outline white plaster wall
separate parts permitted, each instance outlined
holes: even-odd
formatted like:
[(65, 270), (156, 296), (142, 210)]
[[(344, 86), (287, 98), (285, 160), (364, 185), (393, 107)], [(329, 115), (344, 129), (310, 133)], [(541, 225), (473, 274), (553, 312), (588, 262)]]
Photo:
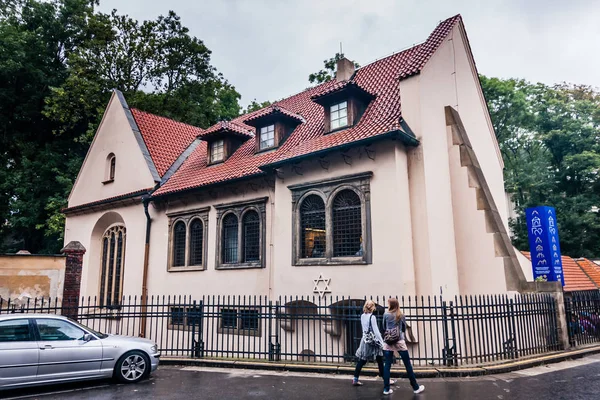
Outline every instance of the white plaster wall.
[(458, 23), (454, 28), (449, 39), (442, 45), (453, 56), (435, 61), (445, 65), (449, 74), (455, 71), (455, 82), (456, 102), (448, 105), (455, 105), (459, 113), (479, 162), (507, 231), (508, 231), (508, 214), (505, 205), (505, 193), (503, 171), (503, 163), (493, 128), (491, 123), (483, 95), (480, 89), (477, 73), (468, 53), (467, 40), (461, 27)]
[[(347, 165), (340, 154), (336, 153), (326, 158), (330, 162), (328, 170), (322, 168), (317, 160), (305, 161), (300, 164), (302, 176), (285, 167), (283, 179), (277, 179), (275, 192), (274, 251), (274, 295), (299, 294), (312, 294), (315, 279), (321, 274), (331, 281), (330, 287), (332, 296), (349, 296), (355, 298), (362, 298), (366, 295), (415, 295), (415, 282), (413, 264), (411, 222), (406, 150), (397, 142), (387, 141), (371, 146), (376, 153), (375, 161), (369, 159), (362, 148), (357, 148), (350, 151), (352, 165)], [(373, 171), (370, 187), (371, 193), (372, 265), (326, 266), (292, 266), (292, 201), (291, 192), (287, 187), (294, 184), (314, 181), (367, 171)]]
[(420, 76), (410, 78), (399, 83), (403, 107), (403, 117), (421, 142), (418, 149), (413, 150), (414, 155), (409, 169), (413, 202), (415, 206), (412, 212), (413, 226), (418, 227), (420, 240), (415, 241), (415, 252), (418, 261), (415, 266), (417, 273), (417, 294), (422, 295), (436, 294), (453, 295), (459, 293), (451, 185), (444, 105), (454, 104), (453, 90), (454, 86), (451, 72), (446, 65), (435, 60), (448, 58), (450, 53), (443, 45), (434, 55)]
[[(492, 282), (481, 270), (482, 263), (491, 267), (493, 278), (504, 279), (499, 258), (494, 257), (493, 236), (486, 234), (483, 212), (478, 213), (468, 185), (462, 187), (466, 177), (459, 167), (452, 171), (449, 165), (460, 161), (451, 154), (452, 140), (447, 134), (444, 107), (450, 105), (458, 110), (506, 226), (507, 222), (501, 161), (491, 126), (486, 118), (487, 109), (478, 87), (477, 75), (469, 60), (466, 45), (460, 26), (456, 26), (429, 61), (420, 75), (400, 82), (404, 118), (421, 141), (420, 149), (413, 150), (409, 171), (411, 187), (413, 225), (419, 240), (415, 240), (415, 266), (417, 277), (417, 293), (425, 295), (442, 291), (446, 296), (466, 292), (494, 292), (503, 291), (502, 286)], [(474, 284), (460, 285), (461, 278), (467, 277)], [(472, 219), (475, 226), (468, 225)]]
[[(250, 182), (236, 186), (239, 190), (239, 195), (226, 188), (204, 191), (198, 196), (167, 204), (159, 209), (151, 207), (150, 212), (153, 221), (152, 225), (148, 282), (149, 294), (172, 295), (227, 295), (236, 294), (267, 295), (269, 287), (270, 255), (271, 232), (270, 228), (271, 218), (271, 208), (270, 201), (273, 197), (272, 192), (261, 179), (254, 182), (256, 190), (251, 189)], [(269, 196), (266, 206), (266, 268), (219, 270), (215, 270), (216, 254), (216, 210), (212, 206), (225, 203), (256, 199)], [(181, 271), (171, 272), (167, 271), (169, 234), (168, 229), (169, 218), (166, 213), (197, 209), (210, 206), (208, 228), (207, 269), (202, 271)]]
[[(124, 112), (122, 106), (117, 97), (113, 94), (79, 174), (69, 198), (69, 207), (100, 200), (119, 195), (139, 190), (154, 187), (154, 181)], [(111, 152), (116, 155), (115, 177), (113, 182), (104, 184), (106, 171), (107, 157)]]

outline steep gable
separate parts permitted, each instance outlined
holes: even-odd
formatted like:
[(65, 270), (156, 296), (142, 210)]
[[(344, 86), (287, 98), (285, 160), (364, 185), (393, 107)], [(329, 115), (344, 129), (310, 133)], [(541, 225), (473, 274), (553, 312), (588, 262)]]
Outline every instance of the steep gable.
[[(69, 198), (69, 208), (153, 187), (160, 179), (147, 148), (128, 107), (119, 91), (114, 91), (75, 182)], [(108, 174), (109, 158), (113, 154), (115, 158), (114, 171), (114, 179), (110, 180)]]

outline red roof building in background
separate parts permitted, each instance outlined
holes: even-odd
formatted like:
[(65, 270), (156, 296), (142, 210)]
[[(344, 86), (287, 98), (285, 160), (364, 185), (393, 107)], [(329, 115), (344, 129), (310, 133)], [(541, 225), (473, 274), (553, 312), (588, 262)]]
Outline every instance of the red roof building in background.
[[(600, 289), (600, 273), (595, 272), (593, 273), (594, 279), (588, 273), (590, 270), (588, 266), (584, 267), (582, 266), (583, 262), (564, 255), (562, 257), (562, 264), (565, 283), (564, 291), (569, 292), (577, 291), (596, 290)], [(530, 252), (522, 252), (529, 260), (531, 259)]]

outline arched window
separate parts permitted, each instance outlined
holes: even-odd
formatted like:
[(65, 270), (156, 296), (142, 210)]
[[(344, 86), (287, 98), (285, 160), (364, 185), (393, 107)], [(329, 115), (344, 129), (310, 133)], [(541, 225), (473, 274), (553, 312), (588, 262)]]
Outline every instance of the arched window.
[(338, 193), (333, 201), (333, 213), (332, 217), (333, 227), (333, 257), (354, 256), (361, 256), (363, 252), (362, 245), (361, 201), (358, 195), (354, 191), (346, 189)]
[(185, 266), (185, 260), (186, 238), (186, 226), (183, 221), (179, 221), (174, 225), (173, 240), (173, 266), (178, 267)]
[(110, 153), (107, 157), (106, 161), (105, 172), (105, 183), (111, 182), (113, 181), (115, 177), (116, 161), (116, 157), (114, 153)]
[(222, 248), (223, 254), (222, 258), (224, 264), (238, 263), (238, 219), (235, 214), (229, 213), (223, 219)]
[(190, 265), (195, 266), (202, 265), (203, 249), (203, 222), (197, 218), (192, 221), (190, 225), (190, 247), (189, 251), (190, 257)]
[(300, 209), (301, 246), (301, 258), (320, 258), (325, 257), (326, 241), (325, 205), (321, 197), (317, 195), (308, 195), (302, 202)]
[(114, 226), (107, 230), (102, 237), (102, 252), (101, 267), (100, 290), (100, 306), (114, 306), (119, 304), (120, 297), (122, 296), (122, 279), (124, 267), (124, 256), (126, 231), (124, 226)]
[(243, 262), (259, 261), (260, 257), (260, 222), (258, 212), (251, 210), (244, 214), (242, 222), (242, 234), (243, 252), (244, 258)]

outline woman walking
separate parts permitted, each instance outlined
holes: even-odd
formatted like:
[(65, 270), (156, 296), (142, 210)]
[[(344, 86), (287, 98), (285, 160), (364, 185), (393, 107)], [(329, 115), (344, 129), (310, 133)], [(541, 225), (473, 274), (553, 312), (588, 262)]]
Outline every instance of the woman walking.
[(367, 300), (364, 305), (361, 317), (361, 324), (363, 333), (358, 350), (356, 351), (357, 363), (354, 375), (353, 382), (353, 386), (360, 386), (364, 385), (359, 380), (359, 376), (363, 366), (370, 360), (375, 359), (378, 365), (379, 375), (383, 377), (384, 370), (382, 345), (383, 347), (383, 339), (378, 327), (376, 318), (373, 314), (376, 308), (375, 303), (371, 300)]
[(395, 298), (388, 298), (388, 309), (383, 315), (384, 338), (383, 351), (385, 360), (384, 365), (384, 372), (383, 376), (384, 380), (384, 395), (390, 394), (394, 391), (390, 387), (390, 381), (391, 365), (393, 361), (394, 351), (398, 352), (402, 360), (412, 387), (415, 394), (422, 393), (426, 387), (418, 384), (415, 376), (406, 344), (405, 339), (406, 324), (405, 317), (399, 307), (399, 301)]

